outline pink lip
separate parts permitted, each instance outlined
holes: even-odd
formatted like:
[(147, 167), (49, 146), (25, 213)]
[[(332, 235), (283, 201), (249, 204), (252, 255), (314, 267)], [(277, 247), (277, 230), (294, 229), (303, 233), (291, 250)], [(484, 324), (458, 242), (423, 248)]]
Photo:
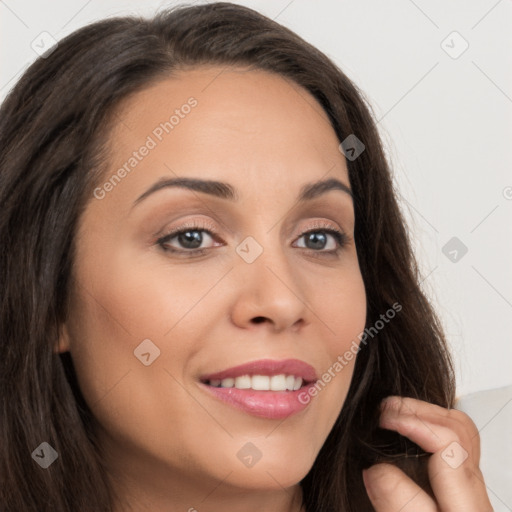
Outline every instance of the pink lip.
[(289, 375), (293, 375), (301, 378), (308, 383), (317, 380), (315, 369), (310, 365), (297, 359), (278, 360), (264, 359), (251, 362), (224, 370), (219, 372), (203, 376), (200, 380), (204, 381), (216, 379), (221, 380), (225, 378), (234, 378), (245, 375), (263, 375), (270, 376), (282, 374)]
[[(204, 376), (201, 380), (201, 387), (218, 399), (249, 414), (269, 419), (283, 419), (305, 409), (311, 400), (298, 400), (301, 395), (309, 399), (309, 387), (313, 387), (317, 379), (315, 369), (310, 365), (294, 358), (280, 361), (272, 360), (262, 360), (256, 361)], [(224, 388), (219, 388), (208, 385), (206, 381), (215, 379), (234, 378), (244, 375), (266, 375), (271, 376), (280, 374), (291, 375), (302, 378), (305, 383), (300, 389), (293, 391), (258, 391), (250, 389)]]

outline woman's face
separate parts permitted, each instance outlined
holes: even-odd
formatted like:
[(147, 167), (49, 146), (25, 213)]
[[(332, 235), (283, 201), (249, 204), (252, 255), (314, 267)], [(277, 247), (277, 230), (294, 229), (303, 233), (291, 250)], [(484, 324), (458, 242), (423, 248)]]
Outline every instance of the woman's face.
[[(343, 187), (350, 187), (346, 163), (325, 112), (307, 91), (281, 77), (261, 71), (203, 67), (166, 79), (127, 99), (117, 112), (109, 143), (111, 157), (108, 171), (88, 203), (78, 228), (71, 309), (62, 333), (59, 350), (71, 352), (81, 390), (98, 423), (98, 435), (107, 461), (122, 480), (164, 493), (170, 482), (184, 490), (191, 482), (212, 489), (222, 480), (222, 487), (268, 490), (290, 487), (305, 477), (340, 412), (349, 387), (355, 359), (333, 372), (333, 366), (356, 342), (365, 325), (366, 297), (354, 242), (354, 213), (352, 197)], [(180, 178), (221, 182), (227, 185), (191, 189), (171, 184), (150, 191), (158, 182)], [(333, 178), (343, 185), (316, 188), (299, 201), (304, 187)], [(312, 371), (319, 380), (331, 368), (331, 379), (310, 395)], [(329, 230), (341, 231), (347, 238), (343, 246)], [(264, 360), (246, 368), (232, 368)], [(189, 231), (175, 236), (173, 230)]]

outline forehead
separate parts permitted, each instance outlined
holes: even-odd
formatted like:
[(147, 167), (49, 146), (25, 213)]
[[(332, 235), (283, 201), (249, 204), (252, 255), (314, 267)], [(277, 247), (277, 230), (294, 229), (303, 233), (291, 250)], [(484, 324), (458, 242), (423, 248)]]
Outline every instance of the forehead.
[(162, 79), (128, 98), (116, 109), (113, 128), (110, 135), (111, 171), (125, 164), (136, 151), (144, 146), (152, 147), (136, 164), (138, 172), (130, 172), (130, 184), (139, 189), (151, 179), (174, 175), (218, 179), (233, 182), (239, 188), (267, 185), (270, 190), (300, 189), (301, 184), (316, 179), (332, 177), (342, 178), (348, 186), (348, 174), (344, 157), (338, 148), (339, 142), (324, 110), (310, 93), (295, 83), (276, 74), (260, 70), (209, 66), (186, 70)]

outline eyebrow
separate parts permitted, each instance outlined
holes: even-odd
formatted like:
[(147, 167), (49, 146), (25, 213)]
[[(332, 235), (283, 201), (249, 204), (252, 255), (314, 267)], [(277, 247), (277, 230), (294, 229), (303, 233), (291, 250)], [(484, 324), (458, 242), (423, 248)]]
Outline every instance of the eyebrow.
[[(132, 208), (139, 203), (152, 194), (164, 188), (175, 187), (186, 189), (207, 194), (223, 199), (234, 201), (238, 201), (239, 197), (235, 188), (228, 183), (212, 180), (206, 180), (194, 178), (162, 178), (153, 185), (135, 200)], [(301, 189), (298, 198), (299, 203), (311, 200), (332, 190), (340, 190), (348, 194), (353, 201), (353, 194), (351, 189), (345, 184), (339, 180), (334, 178), (323, 180), (306, 184)]]

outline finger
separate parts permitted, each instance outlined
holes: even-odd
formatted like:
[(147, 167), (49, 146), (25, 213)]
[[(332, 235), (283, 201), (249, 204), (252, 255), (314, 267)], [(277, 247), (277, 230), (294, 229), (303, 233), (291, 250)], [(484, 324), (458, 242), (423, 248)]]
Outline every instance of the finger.
[(380, 424), (383, 428), (394, 430), (407, 437), (427, 451), (433, 453), (428, 462), (429, 476), (432, 488), (442, 512), (449, 512), (461, 510), (482, 512), (492, 510), (487, 494), (483, 477), (478, 467), (479, 450), (479, 436), (472, 437), (474, 424), (470, 421), (464, 422), (465, 414), (458, 415), (457, 419), (451, 418), (447, 409), (445, 413), (436, 410), (438, 406), (429, 407), (427, 403), (409, 399), (407, 405), (399, 404), (397, 400), (391, 401), (384, 407)]
[(422, 441), (427, 445), (421, 447), (432, 453), (447, 446), (450, 442), (457, 440), (471, 456), (477, 466), (480, 460), (480, 443), (479, 432), (475, 424), (468, 415), (455, 409), (446, 409), (437, 405), (407, 397), (392, 396), (382, 402), (381, 427), (389, 428), (409, 437), (406, 432), (408, 427), (414, 428), (416, 423), (412, 421), (402, 420), (402, 416), (415, 416), (429, 425), (431, 437)]
[(455, 441), (443, 450), (435, 453), (430, 458), (428, 464), (428, 470), (431, 487), (442, 511), (447, 512), (457, 512), (461, 510), (469, 512), (492, 512), (493, 508), (489, 500), (483, 476), (478, 466), (472, 464), (462, 446)]
[(363, 472), (363, 478), (366, 489), (371, 502), (376, 512), (437, 512), (438, 510), (435, 503), (431, 497), (397, 467), (389, 464), (381, 463), (373, 466)]

